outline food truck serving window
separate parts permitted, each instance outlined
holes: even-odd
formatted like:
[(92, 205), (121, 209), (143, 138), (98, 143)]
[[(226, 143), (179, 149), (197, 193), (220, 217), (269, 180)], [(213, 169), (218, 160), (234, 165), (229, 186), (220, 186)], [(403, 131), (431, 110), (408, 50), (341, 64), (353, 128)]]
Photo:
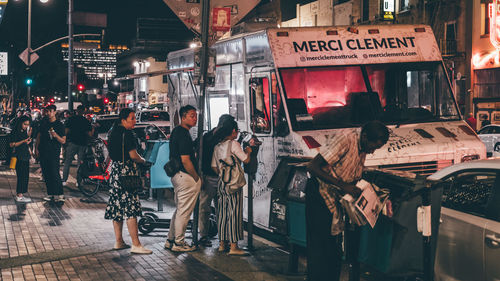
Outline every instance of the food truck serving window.
[(330, 67), (319, 67), (280, 69), (280, 73), (285, 93), (287, 106), (290, 116), (290, 120), (294, 130), (307, 130), (352, 127), (360, 126), (367, 121), (377, 119), (387, 124), (413, 123), (460, 119), (449, 84), (440, 62), (434, 63), (408, 63)]

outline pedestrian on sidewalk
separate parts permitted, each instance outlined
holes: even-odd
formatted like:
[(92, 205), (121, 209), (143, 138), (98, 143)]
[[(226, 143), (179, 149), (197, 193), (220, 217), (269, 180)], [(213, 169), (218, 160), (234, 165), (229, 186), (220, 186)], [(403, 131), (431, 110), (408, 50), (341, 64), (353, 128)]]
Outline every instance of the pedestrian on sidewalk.
[(16, 165), (16, 174), (17, 178), (16, 193), (16, 201), (26, 203), (31, 201), (31, 199), (24, 196), (24, 193), (28, 192), (29, 172), (29, 163), (31, 156), (29, 145), (32, 140), (30, 136), (28, 136), (28, 131), (30, 124), (30, 118), (27, 116), (21, 116), (18, 121), (15, 128), (11, 133), (10, 138), (10, 146), (13, 150), (13, 155), (17, 158)]
[(188, 131), (197, 124), (197, 113), (196, 108), (190, 105), (187, 105), (180, 108), (179, 113), (181, 120), (181, 124), (172, 131), (170, 138), (170, 160), (174, 159), (180, 163), (180, 170), (172, 178), (172, 183), (174, 187), (174, 197), (176, 208), (171, 219), (170, 228), (165, 246), (166, 249), (170, 249), (177, 252), (186, 252), (196, 250), (195, 246), (189, 246), (185, 240), (185, 234), (188, 223), (193, 211), (201, 189), (202, 181), (197, 172), (194, 143)]
[[(379, 121), (372, 121), (367, 123), (360, 129), (355, 129), (338, 134), (327, 143), (323, 145), (319, 153), (309, 162), (307, 169), (314, 177), (308, 180), (306, 187), (306, 214), (307, 258), (307, 280), (330, 281), (339, 281), (342, 263), (341, 236), (345, 226), (342, 206), (338, 200), (346, 193), (356, 198), (361, 194), (361, 190), (355, 186), (356, 182), (361, 179), (366, 155), (371, 154), (377, 149), (381, 148), (388, 140), (389, 134), (388, 128)], [(350, 250), (351, 243), (345, 247)]]
[(228, 114), (224, 114), (220, 116), (217, 127), (209, 131), (203, 135), (202, 140), (203, 147), (201, 163), (202, 163), (203, 181), (200, 194), (199, 205), (199, 227), (200, 237), (199, 244), (205, 247), (211, 247), (212, 245), (211, 241), (210, 224), (211, 205), (213, 200), (216, 211), (217, 213), (217, 202), (218, 176), (211, 167), (211, 163), (215, 146), (222, 140), (218, 133), (225, 123), (234, 121), (234, 117)]
[(69, 117), (66, 122), (66, 128), (67, 144), (64, 163), (63, 172), (62, 184), (66, 187), (69, 174), (71, 164), (74, 158), (75, 154), (78, 156), (78, 167), (82, 164), (83, 158), (85, 154), (85, 150), (89, 142), (92, 132), (92, 127), (90, 123), (83, 115), (85, 109), (83, 105), (79, 105), (74, 116)]
[[(254, 145), (254, 139), (250, 140), (250, 145), (243, 150), (240, 144), (236, 141), (239, 131), (238, 126), (236, 121), (232, 120), (224, 123), (224, 126), (217, 131), (223, 139), (220, 143), (215, 146), (211, 165), (214, 171), (219, 175), (218, 186), (218, 231), (220, 243), (219, 252), (223, 252), (227, 250), (227, 244), (230, 243), (229, 255), (247, 255), (248, 253), (238, 247), (238, 241), (244, 240), (243, 229), (243, 199), (242, 188), (235, 192), (229, 189), (222, 179), (221, 171), (222, 171), (221, 162), (232, 156), (235, 165), (241, 165), (240, 161), (246, 164), (250, 162), (250, 154), (252, 150), (250, 146)], [(227, 155), (228, 151), (232, 155)]]
[(64, 202), (63, 188), (60, 173), (60, 163), (61, 145), (65, 143), (66, 139), (64, 127), (60, 121), (56, 119), (56, 105), (50, 105), (46, 107), (47, 109), (47, 115), (48, 119), (41, 123), (39, 132), (37, 133), (35, 155), (39, 159), (42, 170), (43, 177), (45, 180), (48, 196), (43, 198), (46, 201)]
[(132, 244), (131, 253), (140, 254), (151, 254), (152, 251), (143, 247), (138, 236), (138, 230), (137, 217), (142, 215), (142, 210), (137, 190), (134, 192), (129, 192), (123, 189), (120, 184), (119, 178), (124, 170), (131, 173), (137, 169), (133, 163), (146, 164), (146, 160), (137, 153), (137, 140), (132, 130), (135, 126), (136, 122), (135, 112), (131, 109), (125, 108), (120, 111), (118, 123), (111, 132), (108, 140), (110, 157), (112, 159), (109, 183), (111, 187), (110, 191), (110, 195), (105, 213), (105, 219), (113, 220), (113, 226), (116, 240), (113, 248), (117, 250), (131, 247), (124, 242), (122, 233), (123, 225), (123, 221), (127, 220), (127, 227), (132, 240)]

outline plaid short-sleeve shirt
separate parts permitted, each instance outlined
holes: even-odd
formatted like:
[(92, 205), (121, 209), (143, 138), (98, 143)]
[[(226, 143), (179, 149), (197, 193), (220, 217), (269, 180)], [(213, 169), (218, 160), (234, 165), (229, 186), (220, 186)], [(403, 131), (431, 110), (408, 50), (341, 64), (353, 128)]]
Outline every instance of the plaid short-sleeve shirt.
[[(354, 183), (360, 179), (362, 175), (366, 154), (360, 151), (360, 129), (354, 129), (336, 135), (333, 139), (320, 150), (320, 155), (328, 162), (330, 172), (333, 177), (345, 183)], [(339, 199), (338, 188), (332, 185), (320, 181), (319, 191), (331, 213), (333, 214), (332, 231), (332, 235), (336, 235), (343, 231), (343, 223)]]

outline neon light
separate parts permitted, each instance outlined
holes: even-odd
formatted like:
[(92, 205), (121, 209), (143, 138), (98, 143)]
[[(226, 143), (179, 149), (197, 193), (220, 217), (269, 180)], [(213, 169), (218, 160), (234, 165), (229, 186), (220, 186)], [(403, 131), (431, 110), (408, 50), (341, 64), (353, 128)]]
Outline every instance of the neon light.
[(490, 21), (490, 40), (492, 44), (497, 50), (500, 49), (500, 0), (494, 0), (494, 2), (489, 4), (488, 6)]
[(499, 65), (500, 59), (499, 54), (500, 53), (496, 50), (485, 55), (475, 54), (472, 59), (472, 62), (475, 68), (481, 68), (486, 66), (489, 64), (495, 65)]

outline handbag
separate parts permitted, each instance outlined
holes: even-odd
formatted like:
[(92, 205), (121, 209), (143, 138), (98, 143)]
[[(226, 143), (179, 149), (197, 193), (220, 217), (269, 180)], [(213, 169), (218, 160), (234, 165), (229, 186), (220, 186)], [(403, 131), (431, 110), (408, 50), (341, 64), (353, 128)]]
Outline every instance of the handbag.
[(231, 149), (232, 145), (232, 141), (229, 141), (225, 160), (219, 159), (220, 164), (221, 162), (221, 168), (219, 176), (224, 184), (228, 193), (234, 193), (240, 190), (244, 186), (246, 185), (246, 181), (243, 169), (234, 155), (232, 154)]
[(177, 157), (174, 157), (170, 159), (169, 160), (163, 167), (167, 176), (171, 178), (180, 171), (182, 167), (180, 166), (182, 165)]
[(119, 181), (121, 188), (127, 192), (132, 193), (138, 191), (142, 186), (142, 182), (141, 178), (137, 175), (137, 169), (134, 162), (128, 171), (125, 167), (127, 165), (124, 159), (124, 138), (125, 134), (124, 132), (122, 139), (122, 164), (123, 162), (122, 172), (120, 176), (119, 177)]
[(14, 157), (15, 153), (15, 146), (12, 151), (12, 155), (13, 155), (10, 159), (10, 163), (9, 167), (10, 169), (14, 169), (16, 168), (17, 158), (15, 155)]

